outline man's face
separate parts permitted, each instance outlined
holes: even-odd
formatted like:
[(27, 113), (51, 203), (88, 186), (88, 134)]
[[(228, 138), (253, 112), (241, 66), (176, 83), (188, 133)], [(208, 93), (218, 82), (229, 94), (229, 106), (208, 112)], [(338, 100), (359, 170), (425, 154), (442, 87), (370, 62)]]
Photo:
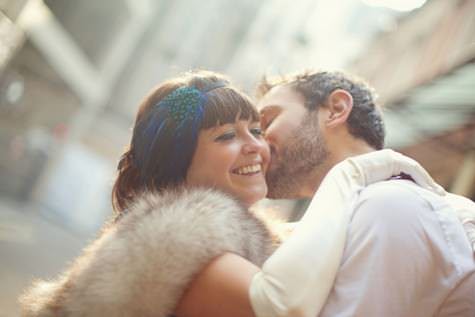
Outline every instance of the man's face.
[(316, 168), (322, 164), (328, 158), (328, 151), (318, 123), (318, 110), (309, 111), (304, 106), (305, 98), (291, 87), (287, 86), (277, 86), (270, 90), (259, 102), (257, 106), (261, 116), (261, 125), (265, 133), (265, 137), (271, 148), (271, 160), (266, 177), (267, 184), (269, 188), (267, 198), (294, 198), (301, 197), (301, 188), (315, 172)]

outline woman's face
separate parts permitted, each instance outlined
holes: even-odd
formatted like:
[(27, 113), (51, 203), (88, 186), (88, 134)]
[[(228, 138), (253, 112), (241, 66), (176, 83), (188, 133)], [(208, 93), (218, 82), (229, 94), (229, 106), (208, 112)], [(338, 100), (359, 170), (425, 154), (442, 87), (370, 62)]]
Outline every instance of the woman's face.
[(192, 186), (201, 186), (217, 188), (232, 195), (248, 206), (265, 197), (267, 192), (267, 186), (265, 180), (265, 176), (270, 156), (268, 145), (263, 139), (259, 122), (253, 122), (245, 120), (239, 120), (235, 122), (200, 131), (198, 138), (196, 151), (186, 177), (186, 184)]

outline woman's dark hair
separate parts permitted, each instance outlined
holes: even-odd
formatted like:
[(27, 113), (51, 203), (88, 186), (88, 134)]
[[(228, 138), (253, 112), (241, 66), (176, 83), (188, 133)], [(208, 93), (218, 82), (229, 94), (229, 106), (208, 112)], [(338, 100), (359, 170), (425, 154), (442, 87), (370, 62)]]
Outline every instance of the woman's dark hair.
[[(206, 71), (195, 71), (186, 73), (181, 76), (164, 82), (157, 87), (142, 101), (137, 114), (133, 130), (133, 135), (130, 144), (118, 163), (118, 174), (112, 190), (112, 204), (115, 211), (120, 214), (140, 195), (145, 191), (158, 192), (164, 189), (181, 185), (184, 181), (197, 145), (197, 135), (199, 131), (228, 123), (232, 123), (239, 119), (246, 120), (258, 121), (259, 117), (251, 100), (243, 93), (231, 85), (227, 78), (217, 73)], [(195, 88), (205, 94), (206, 98), (196, 131), (192, 129), (187, 125), (179, 125), (170, 119), (170, 114), (157, 112), (160, 102), (176, 90), (185, 87)], [(151, 125), (162, 128), (156, 129), (149, 129)]]

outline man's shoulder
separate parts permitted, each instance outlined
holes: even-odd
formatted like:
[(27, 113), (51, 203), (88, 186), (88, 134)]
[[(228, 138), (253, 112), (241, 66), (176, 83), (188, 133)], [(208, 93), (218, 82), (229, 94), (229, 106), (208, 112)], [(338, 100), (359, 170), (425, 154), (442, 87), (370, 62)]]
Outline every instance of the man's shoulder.
[(433, 208), (434, 203), (438, 201), (438, 196), (409, 181), (405, 180), (388, 180), (390, 181), (379, 182), (371, 185), (361, 190), (353, 208), (354, 215), (361, 212), (375, 214), (372, 216), (385, 217), (388, 213), (392, 215), (396, 213), (399, 217), (405, 215), (414, 215), (414, 212), (423, 211)]
[(423, 188), (411, 181), (407, 180), (393, 179), (395, 180), (390, 180), (378, 182), (370, 185), (364, 188), (360, 191), (359, 200), (360, 201), (368, 199), (383, 199), (394, 200), (396, 201), (401, 198), (418, 200), (419, 199), (427, 200), (429, 197), (434, 199), (437, 195)]
[(396, 237), (400, 240), (403, 239), (401, 235), (404, 231), (404, 239), (413, 239), (418, 237), (427, 235), (427, 230), (432, 234), (439, 235), (442, 231), (442, 225), (447, 225), (451, 227), (459, 225), (456, 218), (445, 219), (441, 220), (440, 210), (444, 203), (443, 198), (409, 181), (401, 180), (391, 180), (371, 185), (361, 191), (351, 211), (350, 234), (362, 235), (371, 235), (375, 237)]

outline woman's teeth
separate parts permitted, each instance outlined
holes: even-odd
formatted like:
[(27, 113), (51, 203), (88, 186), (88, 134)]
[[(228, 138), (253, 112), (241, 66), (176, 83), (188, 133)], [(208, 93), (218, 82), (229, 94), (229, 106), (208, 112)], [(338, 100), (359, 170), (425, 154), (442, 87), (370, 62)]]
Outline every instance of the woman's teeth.
[(247, 175), (257, 173), (261, 171), (261, 165), (259, 164), (254, 164), (256, 165), (252, 165), (241, 167), (235, 170), (235, 173), (241, 175)]

